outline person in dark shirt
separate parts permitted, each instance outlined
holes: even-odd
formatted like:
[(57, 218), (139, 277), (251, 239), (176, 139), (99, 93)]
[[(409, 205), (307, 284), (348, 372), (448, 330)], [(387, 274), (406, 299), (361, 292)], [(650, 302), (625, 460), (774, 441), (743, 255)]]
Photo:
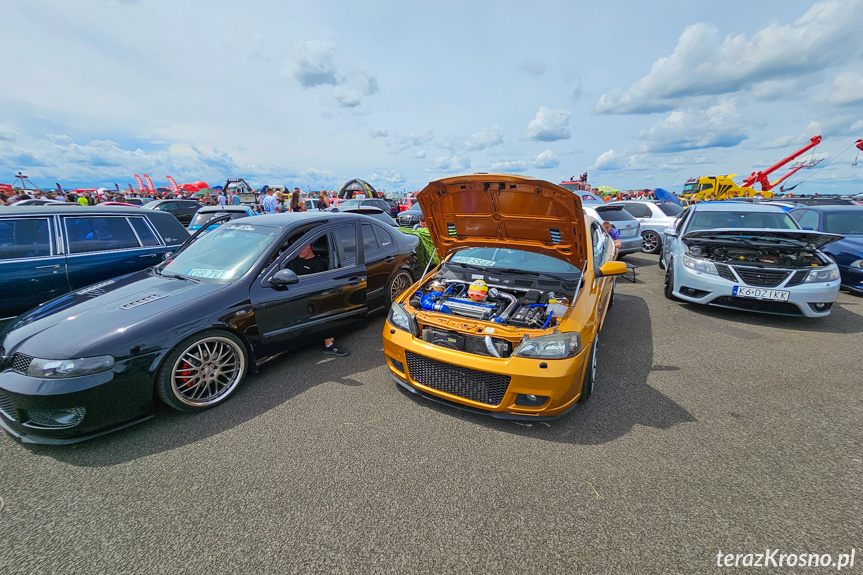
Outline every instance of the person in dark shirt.
[[(326, 271), (329, 267), (327, 258), (314, 253), (311, 244), (307, 244), (299, 253), (298, 255), (288, 262), (287, 267), (299, 276), (308, 275)], [(349, 355), (350, 352), (342, 346), (337, 346), (333, 337), (325, 339), (322, 354), (342, 357)]]

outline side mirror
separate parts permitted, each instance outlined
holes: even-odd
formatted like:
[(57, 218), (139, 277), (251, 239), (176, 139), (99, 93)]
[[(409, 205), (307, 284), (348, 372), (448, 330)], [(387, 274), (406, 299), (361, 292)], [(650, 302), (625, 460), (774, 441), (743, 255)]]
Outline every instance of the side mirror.
[(609, 261), (602, 265), (596, 272), (596, 277), (601, 277), (621, 275), (626, 273), (628, 269), (626, 263), (619, 261)]
[(664, 235), (667, 237), (677, 237), (677, 233), (675, 228), (671, 227), (673, 228), (667, 228), (663, 230)]
[(299, 278), (295, 272), (289, 269), (284, 269), (275, 273), (270, 279), (270, 284), (276, 286), (285, 286), (299, 283)]

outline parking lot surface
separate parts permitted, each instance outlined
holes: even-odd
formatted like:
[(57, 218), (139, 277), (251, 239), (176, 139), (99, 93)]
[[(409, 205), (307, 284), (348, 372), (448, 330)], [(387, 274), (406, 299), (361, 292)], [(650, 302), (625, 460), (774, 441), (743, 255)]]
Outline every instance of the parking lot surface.
[[(863, 452), (860, 351), (863, 347), (863, 299), (842, 293), (830, 317), (816, 320), (760, 315), (667, 301), (655, 256), (636, 255), (625, 259), (639, 266), (636, 284), (618, 279), (616, 301), (602, 333), (596, 390), (590, 402), (557, 421), (536, 424), (500, 421), (441, 406), (401, 391), (387, 374), (381, 349), (382, 317), (341, 339), (353, 352), (348, 358), (326, 359), (315, 345), (266, 364), (227, 403), (197, 416), (160, 408), (154, 420), (99, 439), (69, 447), (27, 447), (0, 435), (0, 573), (277, 573), (298, 572), (487, 573), (703, 573), (736, 571), (717, 567), (717, 553), (757, 553), (776, 548), (785, 553), (845, 553), (857, 546), (856, 570), (863, 564)], [(801, 567), (776, 572), (811, 572)]]

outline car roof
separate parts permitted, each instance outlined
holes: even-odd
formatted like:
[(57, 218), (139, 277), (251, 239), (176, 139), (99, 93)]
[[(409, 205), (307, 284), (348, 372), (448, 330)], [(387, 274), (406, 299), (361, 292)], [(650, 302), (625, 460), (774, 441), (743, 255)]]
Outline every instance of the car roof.
[(298, 224), (308, 223), (318, 221), (327, 221), (340, 218), (346, 221), (352, 220), (356, 220), (361, 217), (366, 217), (355, 214), (340, 212), (328, 212), (295, 212), (272, 214), (259, 215), (254, 217), (254, 224), (283, 228)]
[(811, 210), (821, 212), (830, 211), (828, 212), (841, 211), (849, 211), (854, 212), (859, 211), (863, 211), (863, 205), (837, 204), (835, 205), (819, 205), (811, 206), (801, 205), (796, 207), (791, 211), (804, 210)]
[(690, 206), (690, 209), (695, 208), (699, 211), (726, 211), (730, 209), (737, 211), (757, 212), (768, 213), (786, 213), (780, 206), (765, 204), (757, 204), (745, 202), (724, 202), (720, 201), (718, 202), (697, 203)]
[(227, 205), (225, 206), (207, 206), (203, 207), (198, 210), (199, 213), (205, 213), (223, 211), (232, 211), (247, 212), (250, 208), (246, 205)]
[(83, 210), (68, 211), (65, 207), (58, 209), (56, 205), (49, 205), (39, 206), (19, 206), (14, 210), (6, 210), (0, 212), (0, 216), (42, 215), (65, 214), (73, 214), (78, 217), (82, 215), (107, 215), (105, 214), (117, 215), (128, 214), (141, 215), (141, 207), (109, 206), (82, 206)]

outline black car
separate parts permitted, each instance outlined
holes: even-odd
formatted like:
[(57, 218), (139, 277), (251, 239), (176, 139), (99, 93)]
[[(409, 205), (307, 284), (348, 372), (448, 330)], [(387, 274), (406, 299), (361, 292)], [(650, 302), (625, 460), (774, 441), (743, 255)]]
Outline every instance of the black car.
[(419, 203), (415, 203), (410, 209), (400, 212), (396, 218), (400, 227), (412, 227), (420, 222), (420, 219), (422, 215), (419, 205)]
[(192, 219), (197, 212), (203, 205), (197, 201), (184, 199), (168, 199), (166, 200), (158, 200), (147, 203), (143, 205), (143, 209), (164, 211), (173, 214), (179, 222), (185, 226), (189, 225)]
[(4, 210), (0, 214), (0, 326), (13, 317), (57, 296), (110, 278), (144, 269), (160, 262), (164, 253), (175, 249), (190, 236), (177, 219), (167, 213), (144, 211), (138, 208), (94, 206), (80, 209), (51, 206), (35, 206)]
[(322, 212), (267, 215), (225, 222), (205, 235), (195, 234), (166, 261), (147, 270), (106, 281), (56, 299), (19, 317), (0, 333), (0, 426), (19, 440), (34, 443), (68, 443), (82, 440), (152, 417), (155, 397), (179, 411), (198, 411), (217, 405), (229, 397), (249, 370), (292, 347), (323, 341), (375, 311), (387, 310), (392, 300), (415, 281), (417, 239), (360, 215)]
[(373, 207), (381, 210), (393, 216), (398, 212), (398, 208), (392, 203), (380, 198), (355, 198), (353, 199), (346, 200), (339, 204), (339, 206), (330, 208), (330, 211), (339, 211), (351, 209)]
[(365, 215), (373, 218), (387, 225), (394, 227), (398, 227), (398, 225), (394, 219), (382, 210), (374, 207), (364, 207), (360, 208), (351, 208), (339, 210), (344, 213), (355, 213)]

